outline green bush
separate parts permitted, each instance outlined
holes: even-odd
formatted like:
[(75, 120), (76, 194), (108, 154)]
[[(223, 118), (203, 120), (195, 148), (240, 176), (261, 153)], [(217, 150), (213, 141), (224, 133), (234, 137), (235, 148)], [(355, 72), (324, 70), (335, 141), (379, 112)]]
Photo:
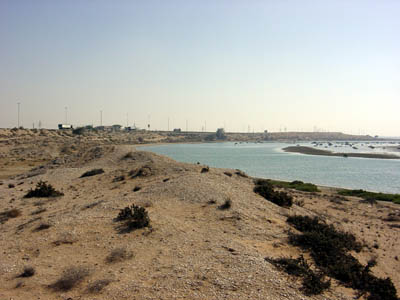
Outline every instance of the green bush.
[(400, 204), (400, 194), (396, 194), (378, 193), (365, 191), (361, 189), (355, 190), (347, 190), (346, 189), (338, 191), (338, 194), (344, 196), (354, 196), (362, 198), (365, 200), (369, 201), (373, 201), (373, 200), (392, 202), (399, 204)]
[(291, 207), (293, 203), (293, 199), (290, 195), (285, 192), (274, 191), (274, 189), (271, 183), (267, 180), (258, 180), (257, 182), (256, 180), (256, 185), (254, 188), (254, 192), (260, 195), (269, 201), (283, 207)]

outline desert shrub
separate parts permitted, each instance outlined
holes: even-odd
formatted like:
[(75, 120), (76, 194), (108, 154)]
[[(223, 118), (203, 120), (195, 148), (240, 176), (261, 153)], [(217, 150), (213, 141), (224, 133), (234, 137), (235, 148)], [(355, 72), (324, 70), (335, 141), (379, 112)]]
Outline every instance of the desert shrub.
[(133, 192), (136, 192), (142, 189), (141, 188), (140, 186), (135, 186), (133, 190)]
[(226, 210), (231, 208), (232, 204), (232, 203), (231, 199), (226, 199), (224, 203), (218, 207), (221, 210)]
[(254, 192), (260, 195), (269, 201), (283, 207), (291, 207), (293, 203), (293, 197), (288, 194), (284, 192), (275, 191), (271, 183), (267, 180), (258, 180), (254, 189)]
[(305, 260), (303, 256), (298, 257), (297, 259), (287, 258), (279, 258), (277, 259), (265, 258), (265, 260), (271, 263), (280, 269), (291, 275), (303, 278), (302, 279), (302, 288), (303, 292), (307, 295), (314, 295), (321, 294), (322, 292), (330, 287), (330, 281), (323, 281), (324, 276), (323, 274), (314, 272)]
[(125, 176), (123, 175), (119, 176), (118, 176), (113, 179), (113, 182), (120, 182), (125, 180)]
[(134, 153), (131, 151), (127, 153), (122, 157), (123, 160), (134, 159)]
[(15, 209), (15, 208), (0, 213), (0, 224), (2, 224), (9, 220), (9, 219), (14, 218), (15, 218), (21, 215), (21, 211), (19, 209)]
[(201, 170), (201, 173), (204, 173), (209, 172), (209, 168), (207, 165), (205, 168), (204, 166)]
[(167, 178), (163, 179), (163, 182), (166, 182), (170, 180), (170, 178)]
[(35, 269), (33, 267), (29, 266), (25, 266), (22, 273), (17, 276), (17, 278), (19, 278), (32, 277), (35, 273)]
[(24, 198), (43, 197), (57, 197), (65, 195), (61, 192), (55, 190), (52, 185), (42, 181), (39, 181), (36, 186), (35, 190), (30, 189), (26, 195), (25, 194)]
[(45, 208), (40, 208), (36, 210), (31, 213), (31, 215), (35, 215), (40, 214), (48, 210)]
[(244, 172), (238, 169), (236, 169), (235, 174), (239, 176), (244, 178), (248, 178), (248, 175)]
[(97, 280), (91, 283), (87, 288), (87, 292), (93, 294), (100, 293), (103, 289), (104, 288), (109, 285), (112, 281), (113, 280), (107, 279), (103, 279), (101, 280)]
[(101, 169), (93, 169), (84, 173), (80, 176), (80, 178), (93, 176), (98, 175), (104, 173), (104, 170), (100, 168)]
[(74, 134), (77, 135), (81, 135), (85, 132), (85, 128), (83, 127), (79, 127), (72, 130), (73, 135)]
[(14, 188), (16, 186), (14, 184), (10, 183), (9, 185), (8, 183), (8, 188)]
[(152, 171), (150, 166), (144, 166), (140, 168), (135, 170), (131, 170), (129, 173), (129, 176), (133, 179), (139, 177), (145, 177), (150, 176), (152, 175)]
[(145, 208), (140, 206), (137, 206), (133, 204), (132, 206), (123, 208), (125, 209), (120, 210), (119, 214), (116, 220), (119, 221), (126, 221), (125, 225), (126, 225), (128, 229), (138, 229), (143, 228), (149, 226), (150, 222), (150, 219), (147, 212)]
[(223, 173), (225, 174), (225, 175), (229, 177), (232, 177), (232, 173), (227, 171)]
[(55, 291), (61, 291), (65, 292), (70, 290), (83, 281), (90, 273), (88, 269), (84, 267), (71, 267), (67, 269), (66, 269), (57, 281), (50, 285), (49, 284), (49, 288)]
[(109, 263), (114, 263), (123, 261), (129, 259), (133, 257), (133, 254), (125, 248), (115, 248), (117, 249), (113, 249), (111, 253), (106, 257), (106, 262)]
[(281, 188), (288, 188), (306, 192), (320, 192), (320, 191), (317, 186), (311, 183), (305, 183), (301, 181), (297, 180), (290, 182), (281, 181), (277, 180), (268, 180), (273, 186)]
[(397, 299), (396, 290), (390, 278), (380, 279), (371, 274), (370, 269), (377, 263), (371, 260), (365, 267), (348, 252), (352, 250), (360, 251), (362, 247), (352, 234), (338, 231), (331, 225), (327, 225), (316, 217), (312, 218), (307, 216), (292, 216), (287, 219), (287, 222), (294, 226), (298, 230), (303, 233), (298, 235), (291, 233), (289, 236), (289, 242), (304, 249), (309, 250), (317, 266), (326, 274), (338, 280), (348, 286), (358, 290), (367, 295), (368, 300), (386, 299), (393, 300)]
[(32, 231), (36, 232), (40, 231), (45, 230), (51, 227), (53, 225), (46, 223), (42, 223)]

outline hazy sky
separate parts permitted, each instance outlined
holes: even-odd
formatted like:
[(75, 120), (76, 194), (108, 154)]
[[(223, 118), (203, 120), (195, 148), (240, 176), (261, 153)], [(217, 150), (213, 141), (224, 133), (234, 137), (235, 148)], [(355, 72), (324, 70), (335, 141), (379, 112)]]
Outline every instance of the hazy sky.
[(149, 120), (152, 129), (167, 129), (169, 117), (170, 129), (180, 127), (184, 130), (188, 119), (188, 130), (201, 130), (205, 123), (209, 131), (225, 126), (228, 131), (264, 130), (277, 131), (281, 129), (311, 131), (315, 128), (333, 131), (379, 135), (400, 135), (400, 0), (366, 0), (298, 1), (280, 0), (241, 0), (124, 1), (94, 0), (80, 1), (0, 0), (0, 127), (13, 127), (17, 125), (17, 102), (21, 102), (21, 124), (30, 128), (40, 120), (45, 127), (53, 128), (65, 120), (65, 107), (68, 107), (68, 121), (74, 125), (90, 124), (99, 125), (101, 109), (105, 125), (119, 124), (126, 125), (128, 113), (128, 122), (145, 128)]

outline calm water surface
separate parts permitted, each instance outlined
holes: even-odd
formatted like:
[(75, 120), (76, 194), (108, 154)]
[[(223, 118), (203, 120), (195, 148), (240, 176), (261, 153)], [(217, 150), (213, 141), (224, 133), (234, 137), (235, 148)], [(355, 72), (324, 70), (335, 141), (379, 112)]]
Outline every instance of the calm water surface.
[(178, 161), (194, 163), (198, 162), (214, 167), (241, 169), (251, 176), (291, 181), (300, 180), (321, 185), (393, 193), (400, 193), (400, 159), (393, 160), (315, 156), (283, 152), (281, 149), (289, 145), (278, 143), (249, 143), (237, 144), (228, 142), (226, 143), (186, 144), (172, 144), (156, 146), (146, 146), (141, 149), (168, 156)]

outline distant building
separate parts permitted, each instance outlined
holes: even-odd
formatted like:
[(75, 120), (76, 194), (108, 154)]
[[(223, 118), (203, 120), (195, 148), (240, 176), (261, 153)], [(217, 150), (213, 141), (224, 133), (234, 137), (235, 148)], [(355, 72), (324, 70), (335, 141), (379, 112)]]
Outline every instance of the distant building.
[(176, 133), (181, 133), (181, 128), (177, 128), (173, 129), (173, 132)]
[(73, 129), (73, 126), (69, 124), (58, 124), (58, 129), (61, 130), (69, 129)]

